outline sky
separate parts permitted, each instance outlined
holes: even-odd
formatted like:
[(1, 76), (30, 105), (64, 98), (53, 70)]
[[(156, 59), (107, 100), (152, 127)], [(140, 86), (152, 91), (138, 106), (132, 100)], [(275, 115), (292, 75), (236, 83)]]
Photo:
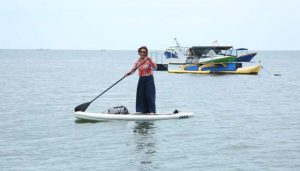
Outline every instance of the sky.
[(98, 50), (102, 49), (113, 50), (135, 50), (144, 44), (153, 50), (161, 50), (174, 45), (175, 36), (182, 46), (211, 45), (216, 39), (220, 45), (231, 45), (237, 48), (243, 47), (255, 50), (300, 50), (300, 0), (294, 0), (172, 0), (0, 0), (0, 49), (75, 49)]

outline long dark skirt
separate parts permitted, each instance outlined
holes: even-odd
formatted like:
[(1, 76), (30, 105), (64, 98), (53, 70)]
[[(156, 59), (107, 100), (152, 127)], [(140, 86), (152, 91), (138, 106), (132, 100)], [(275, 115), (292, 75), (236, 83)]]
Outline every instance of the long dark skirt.
[(136, 112), (149, 113), (156, 113), (156, 107), (155, 103), (156, 95), (155, 85), (153, 76), (151, 75), (152, 76), (139, 77), (138, 86), (137, 85), (136, 104)]

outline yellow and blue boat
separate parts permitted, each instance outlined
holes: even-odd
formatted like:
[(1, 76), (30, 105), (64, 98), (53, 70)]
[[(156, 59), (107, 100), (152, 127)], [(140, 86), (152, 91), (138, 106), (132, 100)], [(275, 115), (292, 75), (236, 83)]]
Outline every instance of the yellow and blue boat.
[(242, 63), (210, 63), (201, 65), (192, 64), (180, 65), (178, 69), (168, 69), (168, 72), (171, 73), (181, 73), (200, 74), (258, 74), (261, 69), (261, 65), (258, 64), (258, 65), (246, 67), (242, 67)]

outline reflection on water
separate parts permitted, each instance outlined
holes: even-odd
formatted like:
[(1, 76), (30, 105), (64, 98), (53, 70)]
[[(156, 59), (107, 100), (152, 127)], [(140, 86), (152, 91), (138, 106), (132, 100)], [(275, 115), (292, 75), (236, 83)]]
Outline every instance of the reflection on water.
[(156, 152), (155, 143), (155, 127), (153, 122), (136, 122), (136, 124), (134, 127), (133, 131), (135, 136), (136, 152), (136, 156), (137, 166), (139, 166), (139, 170), (151, 170), (157, 168), (153, 162), (153, 158), (154, 158)]
[(144, 121), (146, 122), (135, 122), (136, 124), (134, 128), (134, 133), (145, 134), (145, 135), (150, 134), (154, 134), (154, 129), (155, 127), (153, 122), (148, 122)]
[(95, 123), (100, 121), (85, 120), (83, 119), (77, 119), (73, 121), (75, 122), (74, 123), (80, 124), (89, 123)]
[(73, 123), (79, 124), (92, 123), (105, 122), (110, 122), (105, 120), (101, 121), (88, 120), (84, 119), (77, 119), (73, 121), (75, 122)]

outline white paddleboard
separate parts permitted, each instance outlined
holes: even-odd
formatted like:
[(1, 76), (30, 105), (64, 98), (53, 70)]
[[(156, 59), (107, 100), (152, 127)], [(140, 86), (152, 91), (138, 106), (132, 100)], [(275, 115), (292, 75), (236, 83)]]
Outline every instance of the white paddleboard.
[(137, 121), (152, 121), (157, 120), (176, 119), (181, 119), (193, 117), (194, 114), (191, 112), (168, 113), (158, 113), (150, 115), (146, 114), (115, 114), (99, 113), (95, 113), (85, 112), (77, 111), (79, 112), (75, 112), (75, 117), (78, 119), (88, 120), (95, 121), (101, 121), (118, 120)]

